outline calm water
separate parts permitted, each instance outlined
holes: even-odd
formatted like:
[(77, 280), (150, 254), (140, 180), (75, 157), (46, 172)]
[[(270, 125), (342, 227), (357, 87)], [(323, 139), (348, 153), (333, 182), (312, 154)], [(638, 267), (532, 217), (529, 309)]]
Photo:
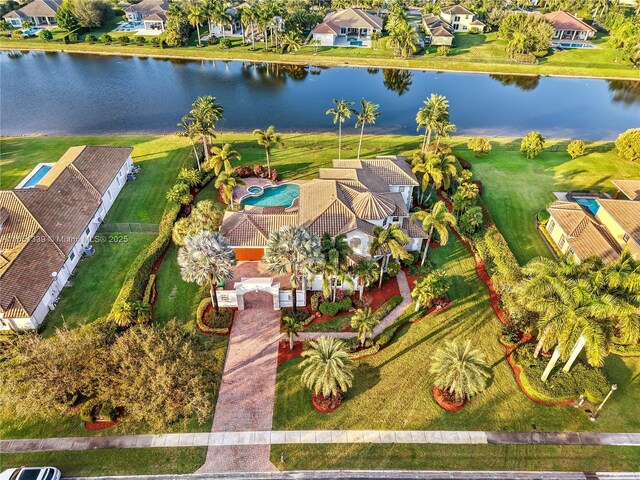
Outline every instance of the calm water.
[[(245, 131), (274, 124), (281, 131), (315, 131), (336, 129), (325, 112), (331, 105), (331, 98), (344, 98), (356, 101), (363, 97), (380, 104), (381, 116), (372, 132), (415, 134), (415, 114), (423, 99), (432, 93), (445, 94), (451, 102), (451, 117), (461, 134), (518, 135), (536, 129), (548, 136), (593, 139), (611, 139), (621, 131), (640, 125), (640, 82), (444, 73), (383, 69), (321, 68), (217, 61), (184, 61), (35, 52), (30, 53), (2, 52), (0, 56), (1, 116), (1, 135), (14, 135), (34, 133), (57, 134), (87, 134), (133, 132), (172, 132), (197, 95), (216, 95), (226, 110), (221, 129)], [(355, 133), (352, 121), (345, 131)]]

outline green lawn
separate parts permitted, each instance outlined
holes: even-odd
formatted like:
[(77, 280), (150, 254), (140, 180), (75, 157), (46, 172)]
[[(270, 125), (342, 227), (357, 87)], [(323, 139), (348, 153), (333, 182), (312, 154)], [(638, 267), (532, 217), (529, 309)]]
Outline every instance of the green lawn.
[(539, 157), (529, 160), (517, 151), (510, 151), (504, 148), (510, 143), (519, 145), (519, 142), (493, 141), (494, 149), (490, 155), (475, 159), (471, 152), (461, 149), (456, 152), (473, 163), (474, 178), (483, 181), (483, 198), (487, 204), (499, 229), (506, 239), (519, 262), (523, 264), (534, 257), (542, 255), (549, 257), (550, 253), (537, 230), (535, 222), (535, 214), (546, 208), (555, 198), (553, 192), (580, 190), (589, 190), (614, 194), (616, 190), (610, 180), (640, 178), (640, 165), (618, 158), (612, 144), (594, 144), (598, 147), (611, 148), (605, 152), (596, 151), (573, 161), (566, 152), (566, 142), (549, 142), (549, 147), (557, 147), (557, 152), (545, 151)]
[[(395, 342), (375, 355), (358, 361), (353, 388), (346, 395), (346, 401), (338, 410), (328, 415), (317, 412), (310, 403), (310, 392), (300, 383), (299, 358), (286, 361), (278, 367), (276, 401), (273, 423), (275, 429), (373, 429), (470, 430), (625, 431), (639, 431), (640, 418), (627, 415), (640, 393), (637, 379), (640, 374), (640, 358), (624, 359), (613, 356), (607, 360), (607, 372), (611, 381), (621, 386), (594, 425), (584, 413), (571, 407), (548, 407), (532, 402), (519, 389), (505, 360), (504, 350), (497, 340), (501, 327), (489, 304), (487, 290), (475, 272), (474, 261), (464, 246), (451, 236), (448, 245), (431, 251), (430, 258), (436, 265), (445, 269), (454, 282), (450, 293), (454, 304), (448, 309), (403, 329)], [(493, 370), (493, 378), (487, 391), (475, 398), (459, 413), (446, 412), (435, 403), (431, 395), (432, 377), (429, 371), (429, 358), (443, 342), (452, 339), (471, 339), (475, 346), (483, 350)]]
[[(190, 58), (233, 59), (323, 65), (347, 65), (371, 67), (391, 67), (413, 69), (426, 69), (498, 73), (513, 73), (621, 78), (640, 78), (640, 73), (617, 59), (620, 54), (609, 45), (607, 37), (597, 36), (594, 42), (599, 47), (592, 49), (576, 49), (552, 53), (540, 60), (539, 65), (528, 65), (515, 63), (508, 58), (505, 51), (505, 43), (497, 38), (497, 32), (475, 35), (462, 33), (456, 35), (455, 43), (450, 55), (446, 57), (436, 56), (434, 47), (423, 49), (409, 60), (394, 58), (393, 49), (387, 46), (388, 37), (383, 37), (376, 48), (355, 48), (321, 47), (315, 55), (312, 46), (306, 46), (294, 53), (281, 54), (263, 50), (265, 44), (256, 42), (256, 50), (252, 50), (251, 45), (243, 46), (239, 38), (233, 38), (233, 48), (225, 49), (219, 45), (198, 47), (195, 34), (187, 47), (161, 49), (150, 46), (122, 45), (118, 42), (107, 45), (101, 43), (89, 44), (82, 41), (75, 44), (63, 44), (64, 31), (54, 30), (54, 41), (44, 42), (38, 38), (24, 40), (0, 38), (0, 49), (38, 49), (137, 55), (168, 56)], [(110, 33), (113, 24), (92, 33), (97, 36), (108, 32), (114, 37), (126, 35), (135, 38), (129, 33)]]
[(348, 314), (346, 315), (341, 315), (329, 320), (323, 322), (310, 325), (303, 330), (306, 332), (340, 332), (350, 326), (351, 319), (352, 315)]
[(207, 451), (206, 447), (177, 447), (175, 448), (117, 449), (87, 451), (10, 454), (3, 453), (0, 457), (0, 470), (11, 467), (53, 465), (60, 469), (64, 477), (75, 476), (122, 475), (163, 474), (173, 474), (192, 473), (204, 463)]

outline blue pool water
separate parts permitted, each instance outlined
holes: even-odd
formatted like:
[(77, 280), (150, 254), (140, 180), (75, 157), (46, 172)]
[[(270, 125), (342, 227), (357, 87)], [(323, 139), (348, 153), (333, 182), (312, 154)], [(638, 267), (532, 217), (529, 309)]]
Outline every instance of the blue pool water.
[(262, 187), (256, 186), (255, 185), (247, 188), (247, 191), (252, 194), (258, 194), (263, 191)]
[(41, 165), (35, 173), (31, 177), (27, 182), (23, 184), (21, 188), (31, 188), (38, 184), (41, 179), (46, 175), (51, 168), (51, 166), (47, 165)]
[(559, 46), (565, 49), (582, 48), (595, 48), (592, 44), (586, 43), (582, 43), (562, 42), (554, 42), (553, 45), (555, 46)]
[(575, 202), (579, 204), (588, 208), (590, 212), (594, 215), (596, 215), (599, 209), (599, 205), (596, 199), (594, 198), (574, 198)]
[(24, 35), (31, 35), (36, 34), (43, 29), (38, 27), (34, 27), (27, 30), (23, 30), (22, 33)]
[(255, 195), (246, 197), (241, 200), (241, 204), (253, 206), (279, 206), (290, 207), (293, 203), (295, 199), (299, 197), (299, 186), (294, 184), (284, 184), (273, 187), (266, 187), (261, 195)]

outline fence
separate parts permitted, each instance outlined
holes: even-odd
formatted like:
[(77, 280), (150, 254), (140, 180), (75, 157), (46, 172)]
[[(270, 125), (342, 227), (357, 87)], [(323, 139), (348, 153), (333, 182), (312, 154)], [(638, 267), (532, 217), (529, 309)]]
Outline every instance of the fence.
[(110, 232), (133, 233), (159, 233), (159, 224), (139, 223), (110, 223), (101, 225), (99, 232)]

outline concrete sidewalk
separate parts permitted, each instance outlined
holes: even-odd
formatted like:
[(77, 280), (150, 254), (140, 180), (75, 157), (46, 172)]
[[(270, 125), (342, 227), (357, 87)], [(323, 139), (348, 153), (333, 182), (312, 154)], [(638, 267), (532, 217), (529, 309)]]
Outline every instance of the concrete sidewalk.
[(40, 439), (0, 440), (0, 452), (5, 453), (36, 452), (41, 451), (70, 451), (121, 448), (144, 448), (206, 446), (211, 447), (251, 446), (264, 446), (290, 444), (342, 444), (365, 443), (388, 444), (468, 444), (487, 445), (491, 444), (568, 445), (640, 446), (640, 433), (561, 432), (502, 432), (468, 431), (426, 431), (348, 430), (334, 430), (320, 431), (311, 430), (307, 431), (247, 431), (150, 435), (105, 436), (99, 437), (75, 437)]

